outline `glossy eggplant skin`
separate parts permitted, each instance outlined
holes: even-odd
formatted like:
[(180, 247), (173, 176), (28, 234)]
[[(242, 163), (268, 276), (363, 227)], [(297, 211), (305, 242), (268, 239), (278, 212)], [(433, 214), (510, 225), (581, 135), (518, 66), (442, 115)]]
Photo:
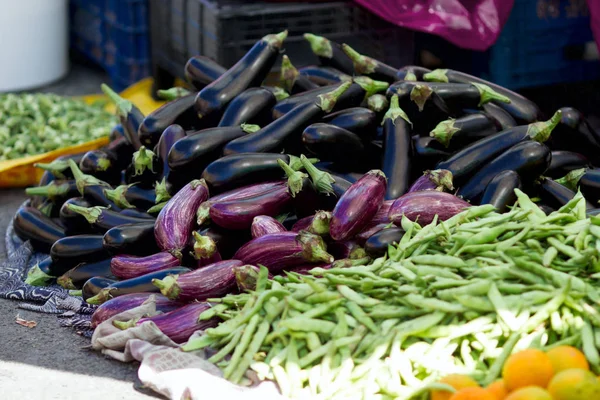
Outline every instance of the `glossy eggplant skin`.
[(596, 204), (600, 201), (600, 171), (595, 169), (588, 169), (579, 180), (578, 184), (581, 191), (584, 196), (587, 200)]
[[(414, 151), (415, 157), (413, 168), (415, 173), (421, 174), (421, 172), (430, 169), (441, 169), (436, 167), (437, 164), (451, 157), (452, 154), (440, 143), (432, 137), (423, 137), (415, 134), (412, 138), (412, 143)], [(419, 178), (413, 176), (414, 179)]]
[(19, 238), (25, 241), (29, 240), (33, 248), (37, 251), (47, 253), (55, 242), (60, 239), (65, 237), (65, 229), (58, 225), (45, 215), (35, 208), (26, 206), (18, 209), (13, 219), (13, 225), (15, 232)]
[(308, 66), (299, 69), (300, 74), (305, 76), (309, 79), (316, 84), (320, 86), (324, 86), (342, 82), (350, 81), (352, 80), (352, 76), (342, 72), (333, 67), (313, 66)]
[(321, 159), (332, 161), (338, 164), (353, 164), (360, 162), (360, 158), (364, 156), (365, 148), (359, 136), (350, 131), (331, 124), (321, 123), (315, 123), (306, 127), (302, 133), (302, 143), (307, 150)]
[(345, 129), (354, 133), (364, 139), (371, 139), (376, 135), (376, 131), (378, 124), (377, 114), (373, 111), (367, 108), (361, 107), (354, 107), (328, 114), (323, 118), (323, 122)]
[(111, 184), (119, 184), (121, 176), (121, 171), (116, 161), (110, 153), (99, 150), (91, 150), (84, 155), (79, 164), (80, 170), (86, 174), (92, 175), (101, 180)]
[(377, 232), (368, 238), (364, 246), (366, 253), (370, 256), (374, 258), (380, 257), (386, 254), (389, 245), (396, 244), (401, 240), (404, 235), (404, 230), (398, 227), (392, 227), (384, 229)]
[(161, 174), (163, 176), (168, 174), (170, 168), (168, 162), (168, 156), (171, 149), (176, 142), (182, 138), (186, 137), (186, 133), (184, 129), (179, 125), (174, 124), (166, 128), (161, 135), (159, 140), (155, 148), (154, 147), (154, 152), (158, 157), (162, 165)]
[(103, 289), (111, 285), (112, 284), (117, 282), (117, 280), (109, 278), (101, 277), (92, 277), (85, 282), (82, 287), (82, 297), (85, 302), (90, 298), (95, 296)]
[(388, 214), (389, 218), (395, 225), (400, 226), (403, 216), (405, 216), (412, 221), (417, 221), (422, 227), (431, 223), (437, 214), (439, 221), (444, 221), (461, 212), (472, 205), (456, 196), (449, 193), (429, 190), (425, 191), (410, 192), (395, 200), (390, 209)]
[(555, 179), (563, 177), (571, 171), (577, 169), (590, 167), (591, 165), (590, 161), (583, 155), (579, 153), (568, 151), (556, 150), (552, 152), (552, 159), (549, 167), (545, 174), (545, 176)]
[(71, 198), (79, 195), (75, 180), (69, 180), (63, 181), (55, 180), (42, 187), (31, 187), (26, 189), (25, 193), (35, 198), (36, 197), (46, 198), (54, 203), (59, 207), (67, 200)]
[(363, 174), (356, 172), (352, 172), (348, 166), (340, 165), (334, 163), (330, 161), (321, 161), (314, 163), (315, 167), (321, 171), (329, 173), (330, 175), (334, 175), (343, 179), (349, 182), (350, 184), (361, 178)]
[(110, 271), (110, 258), (98, 261), (87, 263), (85, 262), (77, 265), (66, 272), (57, 279), (57, 281), (63, 288), (73, 290), (82, 288), (85, 283), (91, 278), (97, 276), (112, 279), (116, 279)]
[(50, 249), (50, 256), (53, 261), (49, 276), (59, 276), (80, 263), (89, 262), (95, 262), (103, 260), (109, 257), (108, 253), (104, 248), (102, 244), (102, 235), (95, 235), (84, 234), (66, 237), (57, 240)]
[[(149, 218), (142, 218), (125, 215), (120, 212), (115, 211), (105, 208), (99, 208), (97, 215), (98, 216), (94, 215), (94, 222), (91, 222), (92, 228), (96, 231), (103, 234), (108, 230), (115, 227), (126, 224), (149, 222)], [(89, 208), (88, 211), (92, 211)]]
[(483, 113), (474, 113), (462, 117), (441, 122), (430, 134), (451, 151), (456, 151), (476, 141), (490, 136), (498, 132), (496, 126), (495, 122)]
[(593, 164), (600, 165), (600, 133), (595, 131), (590, 125), (581, 112), (571, 107), (565, 107), (560, 109), (561, 113), (561, 118), (560, 122), (554, 130), (549, 141), (549, 146), (554, 150), (567, 150), (580, 153), (587, 157)]
[(120, 137), (123, 137), (125, 133), (124, 130), (123, 126), (120, 124), (118, 124), (113, 127), (109, 136), (109, 140), (112, 141)]
[[(538, 194), (544, 203), (553, 208), (558, 209), (570, 201), (576, 194), (574, 191), (551, 179), (548, 178), (544, 178), (540, 180), (538, 188)], [(589, 198), (584, 195), (586, 202), (586, 209), (590, 210), (595, 207), (588, 201), (593, 199)]]
[(220, 127), (231, 126), (238, 126), (245, 123), (256, 124), (263, 126), (271, 122), (271, 110), (277, 102), (275, 95), (267, 89), (260, 87), (254, 87), (245, 90), (233, 99), (227, 106), (218, 126)]
[(505, 130), (513, 127), (518, 125), (515, 119), (506, 111), (495, 103), (487, 103), (482, 106), (483, 112), (491, 119), (495, 122), (498, 130)]
[(283, 175), (281, 168), (277, 162), (278, 158), (289, 164), (289, 156), (284, 154), (266, 153), (244, 153), (242, 154), (233, 154), (218, 159), (209, 164), (202, 173), (202, 177), (208, 185), (212, 195), (236, 188), (254, 183), (263, 182), (281, 179)]
[(152, 189), (145, 189), (136, 185), (128, 186), (124, 192), (124, 196), (127, 202), (139, 209), (146, 210), (151, 207), (154, 206), (155, 202), (156, 192)]
[[(397, 103), (393, 98), (389, 113), (384, 118), (383, 124), (384, 134), (384, 153), (382, 166), (382, 170), (387, 178), (387, 187), (385, 195), (386, 200), (396, 199), (408, 191), (410, 186), (412, 161), (414, 154), (412, 143), (412, 128), (410, 123), (403, 118), (403, 114), (399, 108), (395, 108), (394, 103), (397, 107)], [(401, 112), (394, 113), (396, 110)]]
[(154, 222), (156, 218), (152, 215), (148, 214), (148, 213), (138, 209), (132, 208), (128, 208), (119, 212), (120, 214), (124, 216), (138, 218), (148, 220), (152, 222)]
[(210, 237), (216, 244), (219, 252), (224, 259), (228, 259), (232, 257), (239, 248), (241, 246), (252, 239), (248, 231), (233, 231), (221, 228), (217, 226), (210, 226), (210, 227), (201, 229), (196, 231), (202, 235)]
[(67, 205), (71, 204), (85, 208), (92, 207), (92, 204), (82, 197), (73, 197), (65, 202), (61, 207), (59, 213), (59, 217), (65, 228), (65, 232), (70, 235), (92, 232), (92, 228), (91, 226), (84, 216), (69, 209)]
[(157, 144), (164, 130), (169, 126), (175, 124), (179, 125), (185, 130), (192, 130), (199, 126), (200, 121), (194, 108), (196, 93), (193, 93), (173, 100), (165, 104), (145, 117), (142, 124), (140, 125), (138, 133), (140, 138), (141, 144), (151, 149)]
[(530, 141), (517, 144), (484, 166), (465, 183), (458, 191), (458, 195), (464, 198), (472, 201), (476, 201), (480, 198), (488, 183), (499, 173), (508, 170), (513, 170), (519, 174), (524, 181), (537, 178), (545, 172), (550, 164), (551, 158), (551, 153), (547, 146), (538, 142)]
[(84, 187), (83, 196), (88, 202), (94, 206), (98, 206), (105, 207), (117, 212), (123, 210), (118, 205), (106, 197), (105, 189), (110, 189), (110, 187), (99, 185), (88, 185)]
[(101, 149), (111, 156), (115, 161), (117, 168), (122, 170), (127, 167), (127, 166), (131, 160), (133, 153), (137, 150), (129, 143), (125, 137), (120, 137), (110, 142), (107, 146), (106, 146)]
[(190, 58), (187, 62), (184, 69), (186, 80), (198, 90), (200, 90), (217, 79), (228, 70), (210, 58), (205, 56), (198, 55)]
[(103, 235), (103, 246), (109, 253), (114, 255), (121, 254), (129, 254), (139, 256), (145, 256), (154, 254), (160, 251), (154, 238), (154, 221), (149, 222), (121, 225), (110, 229)]
[(503, 213), (507, 211), (509, 206), (514, 205), (517, 199), (515, 192), (515, 189), (521, 189), (521, 180), (518, 173), (512, 170), (508, 170), (499, 173), (490, 181), (486, 187), (481, 199), (480, 204), (490, 204), (496, 207), (497, 212)]

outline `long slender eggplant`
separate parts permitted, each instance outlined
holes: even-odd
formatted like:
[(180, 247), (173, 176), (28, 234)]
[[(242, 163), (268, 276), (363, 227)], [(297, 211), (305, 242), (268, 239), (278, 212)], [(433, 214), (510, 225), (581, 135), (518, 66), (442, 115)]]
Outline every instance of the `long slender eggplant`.
[(411, 175), (411, 161), (414, 155), (412, 144), (412, 124), (404, 111), (400, 108), (399, 103), (398, 96), (395, 95), (391, 97), (390, 107), (383, 119), (384, 147), (384, 152), (382, 168), (385, 177), (387, 177), (387, 188), (385, 194), (385, 200), (395, 199), (402, 195), (408, 191)]
[(560, 122), (554, 130), (552, 136), (549, 141), (549, 146), (554, 150), (568, 150), (578, 152), (589, 158), (592, 163), (596, 164), (600, 164), (600, 132), (596, 132), (590, 125), (581, 112), (573, 108), (568, 107), (560, 108), (561, 114), (561, 118)]
[(195, 215), (199, 205), (203, 202), (207, 200), (209, 196), (206, 184), (203, 180), (194, 180), (179, 191), (166, 205), (160, 212), (157, 218), (155, 228), (155, 235), (156, 241), (160, 248), (175, 254), (180, 254), (182, 250), (186, 245), (195, 224)]
[(154, 222), (156, 218), (152, 215), (148, 213), (138, 209), (132, 208), (127, 208), (119, 212), (121, 215), (131, 217), (144, 219), (149, 220), (152, 222)]
[(43, 196), (59, 206), (63, 204), (67, 200), (78, 195), (79, 193), (76, 184), (74, 180), (64, 181), (56, 181), (56, 180), (49, 183), (45, 186), (40, 186), (30, 187), (25, 190), (25, 194), (29, 196)]
[(29, 240), (33, 248), (40, 252), (47, 253), (55, 242), (65, 236), (65, 230), (34, 207), (20, 207), (17, 211), (13, 219), (13, 225), (15, 232), (19, 238), (25, 241)]
[(496, 125), (498, 130), (505, 130), (517, 126), (518, 124), (512, 116), (512, 115), (499, 106), (494, 103), (487, 103), (482, 106), (483, 111), (488, 117), (494, 121)]
[(117, 282), (117, 280), (108, 278), (100, 277), (92, 277), (85, 282), (82, 288), (82, 297), (84, 301), (92, 297), (97, 295), (103, 289)]
[(303, 75), (296, 69), (287, 55), (283, 55), (280, 71), (280, 76), (279, 83), (288, 93), (293, 94), (317, 88), (320, 85), (313, 83), (310, 79)]
[(107, 207), (115, 211), (119, 211), (122, 209), (107, 198), (104, 190), (113, 188), (109, 184), (90, 175), (84, 173), (80, 171), (76, 163), (72, 160), (68, 160), (70, 168), (75, 178), (78, 191), (83, 197), (91, 203), (97, 206)]
[(452, 154), (442, 145), (436, 140), (430, 137), (423, 137), (415, 134), (412, 138), (414, 151), (416, 155), (415, 165), (412, 166), (415, 171), (421, 171), (435, 167), (440, 162), (449, 158)]
[(181, 173), (189, 177), (198, 177), (207, 166), (212, 162), (219, 159), (222, 154), (224, 146), (231, 141), (257, 131), (259, 126), (243, 124), (238, 126), (231, 126), (210, 128), (203, 130), (192, 136), (188, 136), (176, 142), (170, 150), (168, 159), (170, 168), (176, 173)]
[(550, 165), (548, 169), (545, 173), (545, 176), (552, 178), (560, 178), (572, 171), (577, 169), (590, 167), (591, 165), (590, 161), (583, 155), (579, 153), (569, 151), (557, 150), (551, 153), (552, 157)]
[(521, 180), (517, 172), (510, 170), (506, 170), (493, 177), (487, 185), (481, 199), (480, 204), (490, 204), (494, 206), (498, 212), (502, 213), (507, 211), (508, 207), (514, 205), (517, 199), (515, 189), (521, 189)]
[(242, 266), (244, 263), (239, 260), (233, 259), (218, 262), (205, 266), (197, 270), (177, 275), (173, 275), (160, 279), (154, 279), (153, 284), (160, 289), (161, 293), (171, 299), (185, 302), (198, 301), (202, 301), (211, 298), (221, 297), (231, 292), (236, 286), (234, 267)]
[(365, 148), (359, 136), (352, 132), (334, 125), (323, 123), (315, 123), (306, 127), (302, 133), (302, 143), (307, 150), (321, 159), (327, 159), (339, 164), (350, 164), (354, 165), (361, 162), (361, 157), (365, 157)]
[(430, 132), (430, 136), (433, 137), (447, 148), (453, 151), (460, 149), (474, 142), (490, 136), (498, 132), (494, 121), (489, 118), (485, 113), (476, 113), (468, 115), (455, 119), (451, 119), (441, 122)]
[(278, 233), (282, 232), (286, 232), (287, 230), (279, 221), (274, 218), (270, 216), (264, 215), (260, 215), (253, 218), (251, 226), (251, 234), (253, 239), (268, 234)]
[(342, 82), (352, 81), (352, 76), (345, 73), (337, 69), (332, 67), (312, 66), (308, 66), (299, 69), (300, 74), (306, 77), (311, 81), (319, 86), (324, 86)]
[(418, 81), (424, 81), (423, 76), (432, 71), (429, 69), (424, 67), (412, 65), (408, 65), (398, 69), (397, 80)]
[(570, 172), (562, 178), (556, 181), (573, 191), (580, 190), (586, 199), (596, 205), (600, 200), (600, 170), (584, 168), (581, 168)]
[(149, 256), (141, 257), (126, 255), (122, 255), (114, 256), (111, 261), (111, 270), (112, 274), (120, 279), (130, 279), (154, 272), (160, 271), (180, 265), (180, 260), (168, 252), (160, 252)]
[(330, 234), (332, 238), (337, 241), (341, 241), (349, 239), (362, 230), (373, 217), (381, 206), (386, 192), (386, 178), (382, 171), (376, 170), (372, 170), (366, 174), (356, 182), (342, 195), (333, 211), (333, 216), (330, 223)]
[(85, 208), (92, 207), (92, 204), (82, 197), (73, 197), (66, 201), (61, 207), (59, 213), (59, 217), (65, 228), (65, 232), (69, 235), (88, 233), (93, 230), (86, 218), (82, 215), (69, 209), (70, 204)]
[(175, 125), (171, 125), (164, 130), (154, 150), (154, 152), (158, 157), (162, 165), (161, 172), (162, 176), (167, 175), (170, 169), (168, 161), (169, 161), (168, 157), (171, 149), (176, 142), (182, 138), (186, 137), (186, 133), (184, 129), (179, 125), (173, 124)]
[(477, 83), (487, 85), (499, 94), (506, 97), (511, 101), (507, 103), (502, 102), (496, 104), (508, 112), (517, 120), (521, 123), (530, 124), (542, 118), (542, 113), (535, 103), (512, 91), (501, 86), (485, 80), (459, 71), (448, 69), (439, 69), (424, 75), (423, 77), (425, 81), (467, 83)]
[[(565, 186), (557, 181), (547, 178), (542, 178), (539, 183), (538, 194), (544, 203), (556, 209), (558, 209), (563, 206), (575, 197), (576, 192)], [(584, 194), (586, 201), (586, 209), (590, 210), (594, 208), (591, 202), (597, 203), (595, 199)]]
[(326, 252), (326, 246), (321, 237), (307, 232), (282, 232), (284, 233), (271, 234), (265, 235), (252, 240), (244, 245), (234, 254), (233, 258), (247, 264), (258, 265), (263, 265), (268, 268), (270, 272), (275, 273), (292, 267), (309, 263), (317, 263), (322, 262), (329, 263), (333, 262), (333, 257)]
[(161, 175), (162, 171), (162, 163), (155, 153), (144, 146), (141, 146), (133, 155), (132, 160), (126, 170), (125, 176), (127, 184), (136, 184), (144, 189), (152, 188)]
[(271, 110), (277, 102), (275, 95), (269, 90), (262, 87), (252, 87), (239, 94), (228, 104), (222, 117), (218, 125), (219, 127), (236, 126), (244, 124), (255, 124), (263, 126), (271, 122)]
[(335, 42), (333, 42), (324, 37), (308, 33), (304, 33), (304, 38), (309, 42), (312, 52), (318, 57), (320, 62), (323, 66), (332, 67), (348, 75), (355, 75), (354, 66), (352, 61), (344, 52), (341, 45)]
[(506, 130), (475, 142), (456, 153), (448, 159), (437, 164), (436, 168), (450, 170), (453, 174), (456, 183), (460, 185), (470, 178), (473, 173), (510, 148), (523, 141), (528, 141), (532, 140), (537, 142), (544, 143), (550, 136), (553, 130), (559, 122), (561, 118), (561, 112), (559, 109), (550, 120), (543, 122), (538, 122)]
[(97, 276), (106, 278), (115, 279), (110, 270), (110, 258), (109, 258), (95, 262), (84, 262), (72, 268), (57, 278), (57, 283), (64, 288), (73, 290), (82, 288), (86, 281), (93, 277)]
[(342, 49), (347, 56), (352, 60), (355, 73), (359, 75), (364, 75), (373, 79), (385, 81), (390, 83), (397, 82), (399, 70), (373, 58), (361, 54), (356, 51), (346, 44), (342, 44)]
[(437, 214), (439, 221), (444, 221), (471, 206), (469, 203), (451, 194), (437, 191), (420, 191), (408, 193), (397, 199), (393, 204), (389, 212), (389, 218), (395, 225), (400, 226), (402, 218), (405, 215), (409, 220), (418, 222), (422, 227), (431, 223)]
[(226, 105), (237, 96), (249, 87), (259, 86), (266, 77), (278, 56), (284, 40), (287, 36), (287, 30), (278, 34), (267, 35), (255, 44), (238, 62), (215, 81), (209, 84), (198, 93), (195, 100), (195, 108), (198, 116), (202, 121), (204, 127), (211, 126), (210, 122), (219, 120)]
[(377, 232), (367, 239), (364, 247), (365, 253), (374, 258), (380, 257), (386, 254), (390, 245), (398, 244), (404, 235), (405, 231), (398, 227), (392, 227), (384, 229)]
[(79, 167), (82, 172), (86, 174), (92, 175), (97, 178), (110, 184), (119, 184), (121, 177), (121, 169), (119, 165), (112, 154), (101, 150), (91, 150), (84, 155), (79, 164)]
[(111, 299), (101, 304), (94, 312), (91, 319), (91, 328), (95, 328), (101, 323), (122, 312), (138, 307), (153, 297), (156, 308), (156, 311), (160, 311), (162, 313), (167, 313), (176, 309), (180, 308), (183, 304), (169, 299), (161, 294), (153, 293), (131, 293)]
[(141, 145), (140, 138), (138, 134), (138, 130), (145, 117), (139, 108), (135, 106), (132, 102), (123, 98), (106, 85), (102, 83), (101, 89), (115, 105), (119, 119), (124, 131), (124, 136), (129, 144), (132, 146), (134, 151), (138, 149)]
[(119, 212), (113, 211), (105, 207), (95, 206), (86, 208), (73, 204), (67, 204), (66, 206), (69, 211), (80, 214), (84, 217), (94, 230), (103, 234), (110, 229), (124, 224), (141, 223), (148, 222), (150, 219), (125, 215)]
[(200, 127), (200, 121), (194, 108), (196, 93), (192, 94), (170, 101), (146, 116), (139, 128), (138, 133), (140, 138), (141, 144), (149, 148), (153, 148), (158, 142), (164, 130), (169, 126), (175, 124), (179, 125), (186, 130), (192, 130)]
[(377, 124), (379, 125), (383, 120), (385, 114), (389, 108), (389, 102), (386, 96), (381, 94), (374, 94), (367, 99), (367, 106), (371, 111), (375, 112)]
[(83, 235), (77, 235), (65, 237), (58, 240), (53, 244), (50, 250), (50, 255), (53, 261), (53, 267), (49, 269), (51, 276), (59, 276), (73, 267), (83, 262), (96, 262), (108, 258), (109, 254), (104, 248), (102, 244), (102, 235), (81, 234)]
[(210, 58), (205, 56), (198, 55), (190, 58), (187, 62), (184, 69), (186, 80), (198, 90), (202, 89), (207, 85), (216, 80), (228, 70)]
[(327, 123), (350, 131), (365, 139), (371, 139), (375, 136), (378, 123), (377, 114), (373, 111), (367, 108), (361, 107), (355, 107), (340, 111), (324, 116), (323, 121)]
[(110, 229), (103, 235), (103, 247), (112, 255), (125, 254), (140, 256), (145, 256), (154, 254), (160, 251), (154, 238), (154, 221), (120, 225)]
[(126, 168), (130, 162), (133, 154), (136, 150), (127, 140), (125, 137), (121, 137), (112, 141), (106, 146), (101, 149), (109, 154), (116, 164), (116, 168), (121, 170)]
[(339, 96), (347, 90), (351, 84), (347, 82), (331, 92), (318, 96), (316, 102), (309, 102), (299, 105), (292, 110), (268, 125), (258, 131), (230, 141), (224, 148), (224, 154), (228, 155), (233, 154), (259, 152), (276, 152), (281, 150), (291, 142), (293, 147), (297, 140), (297, 137), (307, 125), (316, 122), (326, 114), (331, 112)]
[(196, 231), (192, 231), (193, 241), (193, 250), (189, 253), (196, 261), (196, 267), (199, 268), (223, 260), (219, 252), (215, 241), (210, 236), (202, 235)]
[(116, 204), (123, 210), (128, 209), (140, 208), (141, 209), (146, 210), (155, 204), (155, 191), (151, 189), (145, 189), (140, 187), (135, 184), (131, 184), (127, 185), (121, 185), (113, 189), (105, 189), (104, 191), (107, 198)]
[(428, 190), (445, 191), (449, 192), (454, 190), (452, 173), (447, 170), (426, 170), (421, 177), (418, 178), (411, 186), (408, 191), (409, 192)]
[(196, 231), (202, 235), (210, 237), (216, 244), (219, 253), (223, 259), (230, 259), (237, 250), (245, 243), (246, 243), (252, 239), (248, 231), (233, 231), (224, 229), (214, 225), (203, 229)]

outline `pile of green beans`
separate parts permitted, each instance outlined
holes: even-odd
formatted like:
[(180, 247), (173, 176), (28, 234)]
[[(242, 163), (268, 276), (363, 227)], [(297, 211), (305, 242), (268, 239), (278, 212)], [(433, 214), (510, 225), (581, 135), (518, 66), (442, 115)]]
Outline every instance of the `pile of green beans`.
[(283, 394), (291, 398), (346, 399), (426, 398), (431, 388), (448, 388), (436, 382), (440, 377), (454, 373), (470, 375), (485, 386), (498, 378), (506, 358), (514, 351), (532, 347), (545, 350), (565, 343), (582, 348), (594, 372), (600, 369), (600, 292), (594, 282), (600, 277), (600, 218), (585, 218), (585, 202), (580, 194), (559, 210), (547, 216), (523, 193), (518, 191), (518, 202), (510, 212), (498, 215), (490, 205), (473, 207), (443, 222), (421, 227), (405, 218), (402, 223), (406, 233), (397, 247), (391, 247), (387, 256), (376, 260), (369, 265), (327, 269), (315, 268), (307, 276), (291, 273), (268, 281), (266, 268), (261, 268), (256, 291), (209, 300), (217, 305), (201, 315), (201, 320), (219, 316), (224, 322), (183, 346), (186, 351), (202, 348), (214, 350), (209, 360), (222, 368), (225, 378), (243, 384), (253, 379), (268, 379), (276, 381)]
[(118, 122), (115, 116), (105, 111), (103, 102), (99, 102), (89, 105), (80, 100), (62, 97), (54, 94), (9, 94), (0, 94), (0, 161), (9, 160), (39, 154), (74, 145), (80, 144), (109, 135), (111, 130)]

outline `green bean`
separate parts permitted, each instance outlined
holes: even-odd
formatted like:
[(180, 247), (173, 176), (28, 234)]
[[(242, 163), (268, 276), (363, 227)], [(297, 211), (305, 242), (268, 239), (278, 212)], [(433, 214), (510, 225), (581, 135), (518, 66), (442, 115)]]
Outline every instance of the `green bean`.
[(427, 298), (423, 296), (415, 294), (411, 294), (404, 297), (404, 301), (409, 304), (415, 307), (426, 309), (432, 311), (438, 311), (450, 313), (459, 313), (466, 312), (467, 308), (459, 304), (455, 304), (441, 300), (433, 298)]
[(308, 318), (315, 318), (323, 315), (328, 313), (337, 307), (344, 302), (344, 299), (337, 299), (324, 303), (312, 308), (302, 314), (303, 317)]
[(324, 320), (313, 319), (304, 317), (294, 317), (281, 321), (278, 325), (282, 327), (294, 331), (314, 332), (318, 333), (330, 334), (335, 328), (336, 324), (332, 322)]
[(589, 321), (585, 321), (581, 331), (581, 335), (583, 351), (586, 357), (592, 368), (592, 370), (597, 371), (600, 365), (600, 354), (599, 354), (595, 343), (594, 332), (591, 325)]
[(516, 316), (508, 307), (497, 287), (494, 283), (492, 283), (488, 292), (488, 297), (491, 302), (494, 306), (496, 312), (498, 316), (507, 326), (511, 332), (516, 332), (519, 328), (518, 324), (517, 326)]
[(208, 359), (209, 362), (216, 363), (220, 361), (235, 348), (240, 340), (243, 333), (243, 329), (239, 328), (239, 329), (235, 331), (233, 336), (229, 342), (215, 354)]
[(293, 297), (289, 296), (285, 299), (290, 306), (295, 309), (303, 312), (308, 311), (314, 307), (309, 304), (300, 302), (301, 301), (295, 300)]
[(471, 295), (475, 296), (480, 295), (485, 295), (489, 290), (492, 282), (485, 280), (475, 280), (467, 285), (456, 288), (437, 291), (436, 295), (440, 299), (448, 301), (452, 301), (456, 296), (463, 295)]
[(381, 301), (361, 295), (350, 288), (344, 285), (338, 285), (337, 288), (340, 293), (347, 299), (363, 307), (371, 307), (381, 303)]
[(353, 317), (359, 322), (364, 325), (370, 330), (374, 333), (378, 333), (379, 329), (375, 324), (371, 318), (362, 310), (358, 304), (352, 301), (348, 301), (345, 305), (348, 310)]
[(305, 368), (316, 360), (323, 357), (327, 352), (331, 348), (335, 349), (340, 347), (347, 346), (360, 341), (361, 337), (357, 336), (351, 336), (338, 339), (331, 341), (327, 344), (309, 353), (303, 357), (299, 360), (298, 364), (301, 368)]
[(567, 296), (571, 288), (571, 281), (569, 280), (562, 290), (553, 298), (530, 318), (521, 328), (520, 331), (528, 333), (537, 327), (549, 318), (552, 312), (557, 311), (561, 307)]
[[(268, 321), (261, 322), (246, 351), (239, 363), (231, 373), (230, 380), (235, 383), (238, 383), (252, 362), (255, 355), (259, 350), (268, 332), (270, 325)], [(234, 362), (230, 361), (228, 368)]]
[(317, 304), (326, 302), (339, 299), (342, 297), (339, 293), (335, 292), (330, 292), (329, 291), (325, 292), (315, 293), (305, 298), (305, 301), (310, 304)]
[(465, 262), (460, 258), (452, 256), (438, 255), (420, 255), (409, 258), (414, 264), (431, 265), (449, 268), (460, 268), (466, 266)]
[(249, 323), (245, 326), (244, 331), (241, 338), (232, 355), (231, 359), (226, 367), (223, 372), (225, 378), (230, 378), (234, 372), (237, 365), (239, 363), (248, 347), (259, 323), (260, 318), (258, 314), (254, 314), (250, 319)]

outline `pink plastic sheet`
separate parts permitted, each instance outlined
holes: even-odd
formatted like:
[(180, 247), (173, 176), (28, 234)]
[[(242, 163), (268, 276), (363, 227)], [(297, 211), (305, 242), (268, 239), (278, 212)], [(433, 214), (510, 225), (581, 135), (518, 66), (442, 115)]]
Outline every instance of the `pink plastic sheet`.
[[(442, 37), (460, 47), (482, 51), (488, 49), (497, 39), (511, 11), (514, 0), (354, 0), (382, 18), (402, 27), (434, 34)], [(589, 0), (590, 4), (596, 2), (596, 8), (600, 8), (599, 0)]]

